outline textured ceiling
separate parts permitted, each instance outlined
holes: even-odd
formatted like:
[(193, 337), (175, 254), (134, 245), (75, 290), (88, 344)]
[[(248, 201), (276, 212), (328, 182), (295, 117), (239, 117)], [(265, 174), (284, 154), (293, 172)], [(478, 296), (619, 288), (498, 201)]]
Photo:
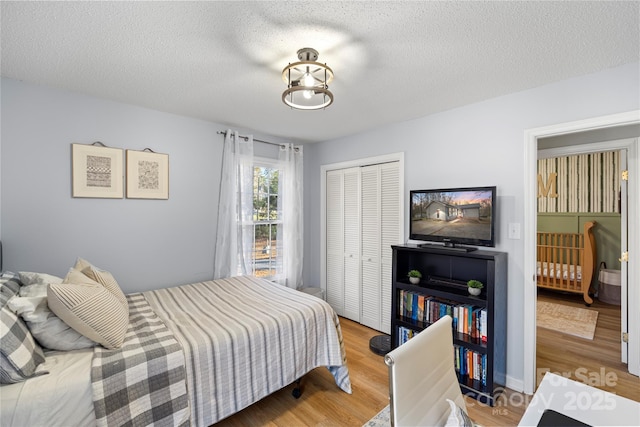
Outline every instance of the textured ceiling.
[[(385, 2), (294, 2), (290, 1), (242, 2), (1, 2), (1, 68), (2, 76), (106, 98), (306, 142), (331, 139), (506, 94), (640, 60), (640, 2), (584, 1), (505, 2), (407, 1)], [(336, 97), (333, 105), (322, 111), (293, 111), (281, 102), (283, 66), (296, 61), (296, 51), (303, 47), (314, 47), (336, 75), (330, 88)]]

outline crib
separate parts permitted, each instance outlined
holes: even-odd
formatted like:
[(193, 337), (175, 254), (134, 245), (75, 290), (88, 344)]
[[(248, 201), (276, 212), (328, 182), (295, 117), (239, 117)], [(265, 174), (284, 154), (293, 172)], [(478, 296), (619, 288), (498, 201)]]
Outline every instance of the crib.
[(546, 289), (582, 294), (585, 304), (590, 305), (593, 301), (589, 294), (592, 279), (595, 273), (597, 252), (595, 239), (592, 229), (596, 225), (595, 221), (585, 222), (583, 233), (569, 233), (537, 232), (537, 286)]

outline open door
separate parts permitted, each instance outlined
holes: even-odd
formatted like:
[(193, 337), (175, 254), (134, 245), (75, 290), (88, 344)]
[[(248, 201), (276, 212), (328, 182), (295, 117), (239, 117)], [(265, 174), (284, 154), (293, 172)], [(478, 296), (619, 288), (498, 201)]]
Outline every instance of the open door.
[(622, 149), (620, 152), (620, 165), (621, 177), (620, 182), (621, 186), (620, 191), (621, 204), (620, 202), (621, 218), (621, 254), (620, 256), (621, 282), (621, 361), (628, 365), (628, 316), (629, 312), (628, 287), (628, 150)]

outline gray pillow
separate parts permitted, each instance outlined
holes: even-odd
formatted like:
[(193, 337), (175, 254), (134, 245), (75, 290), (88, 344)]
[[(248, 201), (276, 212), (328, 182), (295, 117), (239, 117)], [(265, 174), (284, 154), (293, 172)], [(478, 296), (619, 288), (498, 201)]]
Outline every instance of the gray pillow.
[(23, 381), (30, 377), (47, 373), (43, 371), (36, 373), (36, 367), (45, 361), (44, 353), (31, 334), (23, 320), (10, 310), (7, 304), (19, 291), (21, 283), (17, 274), (5, 271), (0, 277), (0, 383), (7, 384)]
[(5, 305), (0, 312), (0, 321), (1, 325), (0, 338), (0, 383), (5, 384), (17, 383), (25, 380), (33, 376), (40, 375), (47, 372), (40, 372), (36, 373), (36, 367), (45, 361), (45, 356), (40, 347), (35, 341), (24, 322)]
[(4, 307), (9, 299), (16, 295), (19, 291), (22, 284), (20, 280), (19, 275), (11, 272), (3, 272), (0, 276), (0, 307)]

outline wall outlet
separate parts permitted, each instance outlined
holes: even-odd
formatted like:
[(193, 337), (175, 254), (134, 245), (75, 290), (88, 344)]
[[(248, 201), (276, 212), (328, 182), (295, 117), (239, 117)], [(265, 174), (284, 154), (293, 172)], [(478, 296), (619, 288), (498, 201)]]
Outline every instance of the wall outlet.
[(521, 238), (520, 233), (520, 223), (509, 223), (508, 226), (508, 238), (511, 239), (519, 239)]

